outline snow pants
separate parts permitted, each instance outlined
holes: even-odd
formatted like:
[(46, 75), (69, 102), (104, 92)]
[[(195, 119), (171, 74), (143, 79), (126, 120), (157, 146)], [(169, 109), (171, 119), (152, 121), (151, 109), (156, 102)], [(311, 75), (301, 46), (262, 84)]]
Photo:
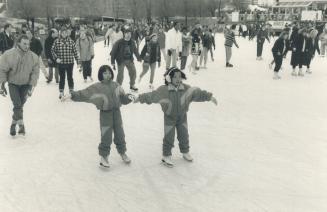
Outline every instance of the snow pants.
[(28, 92), (31, 87), (30, 85), (17, 85), (9, 83), (8, 88), (9, 86), (9, 91), (10, 97), (12, 101), (13, 105), (13, 113), (12, 120), (13, 118), (13, 123), (16, 123), (23, 120), (23, 107), (26, 102)]
[(164, 118), (164, 133), (165, 131), (163, 142), (163, 156), (168, 156), (172, 155), (172, 149), (174, 146), (175, 132), (175, 128), (177, 132), (177, 138), (179, 142), (179, 148), (181, 153), (188, 153), (189, 151), (189, 138), (188, 129), (187, 118), (187, 114), (183, 114), (185, 115), (173, 117), (165, 115)]
[(122, 119), (120, 110), (118, 109), (112, 109), (114, 110), (106, 111), (100, 111), (100, 116), (101, 138), (101, 142), (98, 147), (99, 153), (100, 156), (106, 157), (109, 155), (111, 148), (112, 139), (112, 135), (114, 132), (114, 139), (113, 139), (119, 154), (124, 154), (126, 151), (126, 145)]

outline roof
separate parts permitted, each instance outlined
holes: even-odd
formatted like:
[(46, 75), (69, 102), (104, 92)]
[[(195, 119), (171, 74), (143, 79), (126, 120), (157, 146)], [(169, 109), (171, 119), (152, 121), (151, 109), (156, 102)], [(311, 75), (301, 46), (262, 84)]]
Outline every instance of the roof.
[(307, 7), (311, 5), (312, 3), (312, 1), (296, 1), (292, 2), (281, 2), (277, 5), (272, 6), (275, 8), (287, 8), (302, 7)]

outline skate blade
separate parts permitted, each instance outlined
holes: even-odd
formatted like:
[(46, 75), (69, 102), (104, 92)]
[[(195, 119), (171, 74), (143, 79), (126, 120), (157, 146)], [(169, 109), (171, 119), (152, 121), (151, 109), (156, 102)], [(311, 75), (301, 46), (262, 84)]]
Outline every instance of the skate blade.
[(163, 160), (162, 159), (162, 164), (167, 167), (169, 168), (173, 168), (175, 166), (173, 164), (169, 164), (167, 163)]
[(109, 166), (105, 166), (105, 165), (101, 163), (99, 164), (100, 168), (104, 168), (102, 169), (107, 170), (111, 167)]

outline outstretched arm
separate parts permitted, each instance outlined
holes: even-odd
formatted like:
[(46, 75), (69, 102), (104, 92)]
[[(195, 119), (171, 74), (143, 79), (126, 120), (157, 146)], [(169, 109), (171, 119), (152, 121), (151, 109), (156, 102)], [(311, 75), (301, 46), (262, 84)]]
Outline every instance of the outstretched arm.
[(213, 94), (204, 90), (202, 90), (198, 88), (197, 88), (193, 91), (192, 96), (192, 101), (195, 102), (201, 102), (210, 101), (214, 103), (216, 105), (218, 104), (216, 99), (217, 98), (213, 97)]
[(159, 90), (159, 87), (157, 90), (150, 92), (142, 94), (139, 95), (134, 101), (134, 103), (137, 103), (138, 102), (142, 104), (144, 103), (148, 104), (159, 103), (159, 102), (162, 98), (160, 97), (162, 96)]

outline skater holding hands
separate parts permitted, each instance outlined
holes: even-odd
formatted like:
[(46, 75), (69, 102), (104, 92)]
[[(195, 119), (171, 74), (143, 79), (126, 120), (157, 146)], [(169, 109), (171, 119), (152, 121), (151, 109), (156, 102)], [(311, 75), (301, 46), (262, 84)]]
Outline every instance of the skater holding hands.
[(161, 106), (164, 113), (164, 128), (165, 134), (163, 140), (163, 155), (162, 162), (169, 167), (173, 167), (173, 163), (171, 157), (174, 144), (175, 134), (175, 128), (177, 131), (177, 138), (179, 142), (179, 147), (184, 159), (192, 163), (193, 159), (189, 153), (189, 137), (187, 123), (187, 113), (191, 102), (201, 102), (210, 101), (217, 105), (217, 101), (212, 94), (204, 90), (184, 84), (183, 82), (186, 78), (184, 73), (176, 67), (171, 67), (165, 74), (165, 85), (160, 86), (158, 89), (152, 92), (142, 94), (137, 97), (134, 102), (146, 103), (148, 104), (159, 103)]
[(131, 161), (126, 154), (126, 146), (125, 137), (120, 109), (122, 104), (127, 105), (135, 99), (133, 95), (125, 93), (121, 86), (117, 83), (113, 81), (114, 74), (110, 66), (104, 65), (100, 67), (98, 74), (98, 79), (100, 82), (94, 84), (83, 90), (78, 91), (74, 91), (70, 94), (64, 97), (64, 100), (69, 99), (76, 102), (82, 102), (91, 103), (95, 104), (100, 113), (101, 141), (98, 148), (100, 157), (100, 166), (102, 167), (109, 168), (109, 164), (108, 157), (110, 152), (110, 148), (112, 141), (112, 135), (114, 132), (114, 142), (116, 146), (118, 152), (121, 156), (122, 160), (128, 165)]

